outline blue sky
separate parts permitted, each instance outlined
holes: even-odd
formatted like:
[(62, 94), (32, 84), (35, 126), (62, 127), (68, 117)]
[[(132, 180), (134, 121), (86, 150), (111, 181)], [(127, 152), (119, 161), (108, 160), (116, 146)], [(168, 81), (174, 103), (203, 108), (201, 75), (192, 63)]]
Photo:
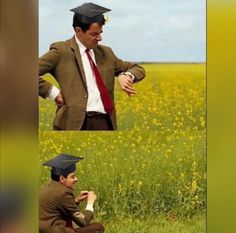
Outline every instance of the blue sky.
[[(112, 47), (116, 55), (122, 59), (130, 61), (163, 62), (205, 62), (206, 58), (206, 4), (205, 0), (148, 0), (144, 1), (138, 0), (94, 0), (90, 2), (99, 4), (112, 10), (108, 14), (109, 20), (103, 28), (102, 44)], [(88, 1), (68, 0), (39, 0), (39, 54), (40, 56), (47, 52), (51, 43), (68, 39), (73, 36), (72, 19), (74, 13), (69, 10)]]

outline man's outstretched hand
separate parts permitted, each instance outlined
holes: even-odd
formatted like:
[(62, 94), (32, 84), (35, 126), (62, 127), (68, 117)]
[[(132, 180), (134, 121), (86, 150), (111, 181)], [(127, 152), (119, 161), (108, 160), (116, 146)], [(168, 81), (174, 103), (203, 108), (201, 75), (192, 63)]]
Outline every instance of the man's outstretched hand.
[(137, 92), (133, 87), (133, 82), (130, 76), (123, 74), (122, 74), (117, 77), (118, 81), (119, 84), (121, 89), (129, 95), (127, 96), (131, 96), (133, 94), (137, 94)]

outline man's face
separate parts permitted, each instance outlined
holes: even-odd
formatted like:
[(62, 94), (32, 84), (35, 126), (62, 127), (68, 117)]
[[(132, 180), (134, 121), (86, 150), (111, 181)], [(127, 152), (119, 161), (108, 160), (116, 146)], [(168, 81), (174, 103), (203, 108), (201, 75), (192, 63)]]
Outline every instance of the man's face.
[(102, 29), (103, 26), (102, 26), (97, 23), (92, 23), (94, 24), (91, 24), (89, 29), (85, 32), (83, 32), (81, 28), (77, 27), (76, 30), (76, 35), (77, 37), (86, 48), (91, 49), (96, 48), (98, 44), (98, 42), (102, 40), (101, 33), (103, 32)]
[(60, 178), (60, 183), (61, 183), (67, 187), (71, 189), (74, 189), (75, 187), (75, 185), (78, 180), (74, 172), (69, 174), (68, 175), (65, 179), (65, 177), (61, 175)]

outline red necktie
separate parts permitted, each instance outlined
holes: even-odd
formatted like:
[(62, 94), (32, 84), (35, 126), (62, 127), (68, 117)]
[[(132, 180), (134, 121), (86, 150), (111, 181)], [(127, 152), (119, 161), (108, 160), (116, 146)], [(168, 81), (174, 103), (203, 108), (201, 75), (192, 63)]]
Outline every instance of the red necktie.
[(111, 113), (113, 111), (114, 107), (113, 103), (109, 95), (106, 87), (102, 79), (98, 69), (91, 56), (89, 53), (89, 49), (86, 49), (85, 51), (87, 55), (88, 59), (90, 63), (91, 68), (94, 74), (96, 80), (97, 86), (99, 90), (101, 98), (104, 108), (107, 113)]

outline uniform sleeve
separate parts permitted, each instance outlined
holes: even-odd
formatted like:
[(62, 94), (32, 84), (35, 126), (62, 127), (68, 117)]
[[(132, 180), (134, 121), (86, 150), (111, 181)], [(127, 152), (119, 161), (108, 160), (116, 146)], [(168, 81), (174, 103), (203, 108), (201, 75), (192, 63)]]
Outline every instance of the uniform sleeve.
[(125, 72), (130, 72), (133, 76), (134, 74), (135, 78), (134, 82), (137, 82), (142, 80), (145, 76), (145, 71), (143, 67), (138, 64), (124, 61), (120, 59), (114, 54), (112, 50), (111, 51), (114, 60), (115, 66), (115, 76), (118, 76), (120, 73)]
[(47, 73), (53, 74), (56, 67), (58, 63), (60, 58), (59, 47), (57, 44), (53, 44), (50, 46), (50, 50), (39, 59), (39, 95), (44, 98), (47, 98), (52, 88), (52, 84), (45, 80), (44, 79), (42, 76)]
[(80, 211), (78, 206), (76, 205), (73, 193), (69, 191), (67, 191), (64, 195), (62, 200), (61, 201), (63, 212), (70, 217), (72, 221), (74, 221), (77, 225), (82, 226), (84, 226), (89, 225), (93, 217), (93, 212), (86, 210), (82, 212)]

